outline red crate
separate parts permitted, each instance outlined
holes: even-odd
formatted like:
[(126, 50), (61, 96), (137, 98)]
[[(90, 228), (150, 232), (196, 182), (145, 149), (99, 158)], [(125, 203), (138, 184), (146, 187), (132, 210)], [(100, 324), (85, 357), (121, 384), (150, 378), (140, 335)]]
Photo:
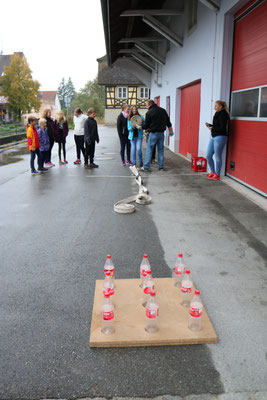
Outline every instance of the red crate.
[(195, 172), (206, 172), (207, 170), (207, 160), (203, 157), (192, 157), (191, 162), (191, 169)]

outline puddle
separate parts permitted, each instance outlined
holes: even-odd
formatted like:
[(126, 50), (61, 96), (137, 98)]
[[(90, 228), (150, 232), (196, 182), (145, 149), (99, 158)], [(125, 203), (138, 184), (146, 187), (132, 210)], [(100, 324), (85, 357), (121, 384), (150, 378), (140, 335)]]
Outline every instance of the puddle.
[(23, 144), (9, 149), (4, 150), (1, 152), (0, 153), (0, 166), (6, 165), (18, 162), (24, 159), (24, 157), (21, 157), (29, 154), (29, 152), (27, 148), (27, 144)]

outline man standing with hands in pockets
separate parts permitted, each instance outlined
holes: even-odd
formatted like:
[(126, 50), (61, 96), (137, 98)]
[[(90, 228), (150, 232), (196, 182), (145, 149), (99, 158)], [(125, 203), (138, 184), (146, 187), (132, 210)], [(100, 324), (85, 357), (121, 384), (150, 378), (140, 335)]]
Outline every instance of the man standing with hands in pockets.
[(142, 127), (142, 129), (149, 132), (149, 136), (148, 140), (144, 166), (143, 165), (142, 171), (150, 171), (150, 165), (153, 149), (157, 144), (158, 150), (158, 167), (161, 172), (164, 168), (164, 132), (168, 126), (170, 136), (174, 135), (173, 134), (172, 125), (166, 110), (156, 105), (153, 100), (146, 100), (146, 107), (148, 111), (145, 118), (145, 122)]

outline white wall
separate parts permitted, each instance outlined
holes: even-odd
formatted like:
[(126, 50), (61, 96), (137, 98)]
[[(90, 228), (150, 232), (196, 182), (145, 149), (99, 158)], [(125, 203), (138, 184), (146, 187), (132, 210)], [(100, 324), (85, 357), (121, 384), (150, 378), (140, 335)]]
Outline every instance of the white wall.
[[(166, 55), (166, 63), (161, 69), (161, 87), (155, 83), (155, 73), (152, 74), (151, 83), (151, 99), (160, 95), (160, 103), (162, 107), (166, 108), (166, 96), (170, 96), (170, 116), (172, 123), (175, 128), (175, 134), (170, 140), (170, 149), (175, 152), (179, 152), (179, 112), (180, 102), (178, 88), (196, 80), (201, 80), (201, 97), (200, 114), (199, 137), (199, 156), (205, 156), (210, 136), (208, 130), (205, 126), (205, 122), (211, 122), (214, 112), (213, 107), (216, 100), (221, 99), (229, 102), (230, 90), (232, 46), (233, 40), (233, 14), (245, 4), (249, 1), (247, 0), (224, 0), (220, 10), (217, 14), (199, 2), (198, 5), (198, 11), (197, 26), (189, 35), (185, 24), (184, 43), (181, 49), (172, 44), (169, 51)], [(177, 21), (173, 20), (173, 25), (178, 23), (178, 16)]]

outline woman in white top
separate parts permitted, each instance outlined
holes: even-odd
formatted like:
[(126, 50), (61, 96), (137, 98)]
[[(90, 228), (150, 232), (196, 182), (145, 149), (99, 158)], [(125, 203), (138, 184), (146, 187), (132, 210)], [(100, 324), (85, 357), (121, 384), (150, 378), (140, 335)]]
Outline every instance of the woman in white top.
[(87, 119), (87, 116), (83, 114), (82, 110), (80, 108), (76, 108), (74, 112), (74, 119), (73, 117), (74, 125), (74, 137), (76, 145), (77, 157), (76, 162), (75, 160), (74, 164), (80, 164), (81, 162), (80, 155), (82, 151), (83, 156), (85, 155), (84, 142), (84, 124)]

